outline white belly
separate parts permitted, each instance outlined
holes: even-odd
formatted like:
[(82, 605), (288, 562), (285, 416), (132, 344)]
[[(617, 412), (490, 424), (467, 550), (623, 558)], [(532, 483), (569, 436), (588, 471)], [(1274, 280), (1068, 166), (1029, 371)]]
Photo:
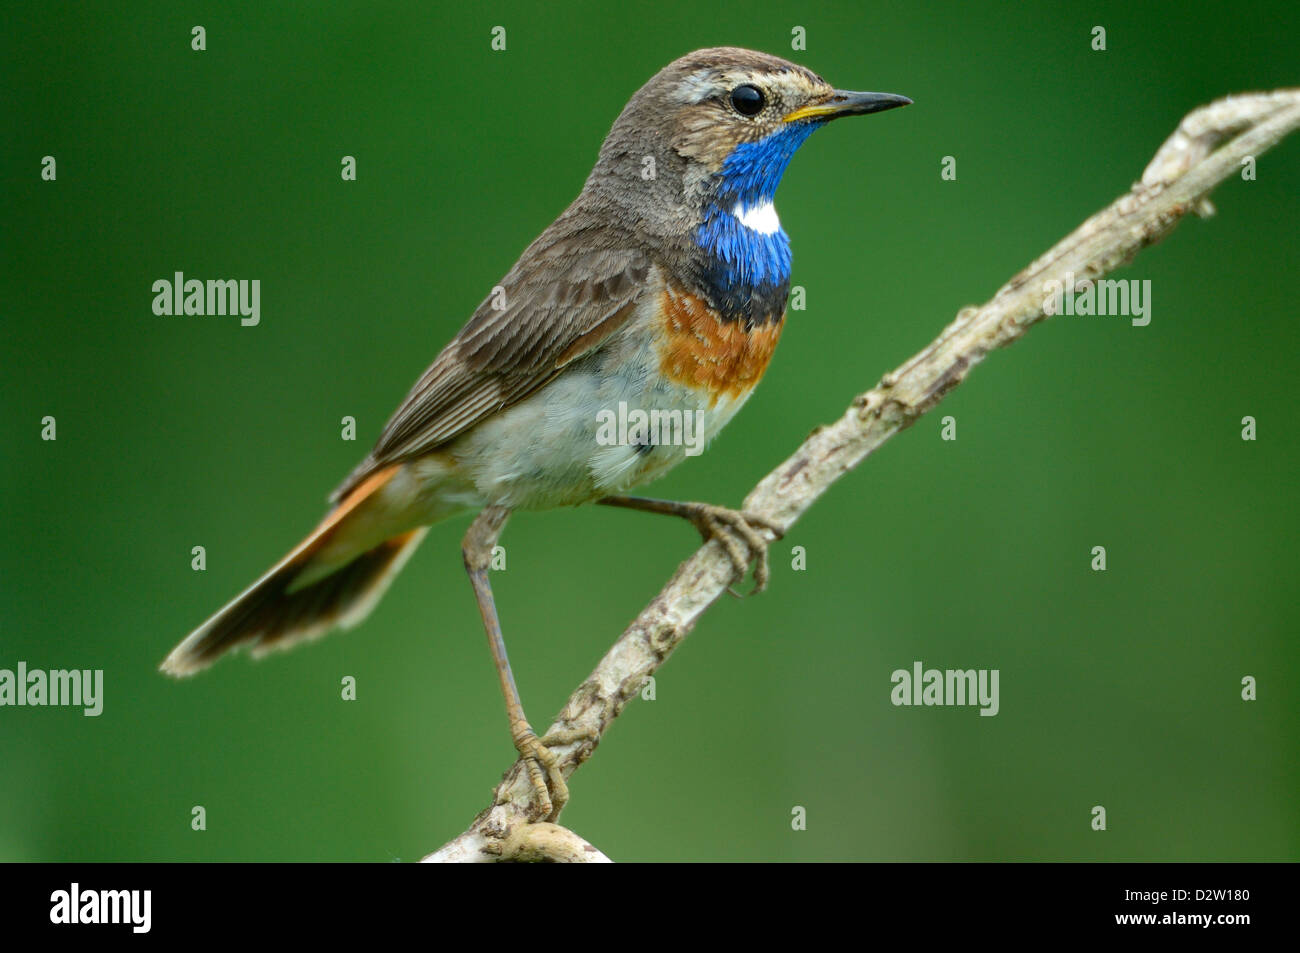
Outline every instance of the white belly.
[(665, 380), (659, 372), (660, 357), (653, 347), (647, 317), (634, 319), (599, 352), (569, 366), (562, 375), (528, 399), (481, 423), (449, 448), (460, 474), (470, 482), (479, 503), (536, 509), (576, 504), (623, 492), (657, 478), (688, 457), (699, 453), (741, 407), (745, 397), (721, 398), (710, 406), (707, 396)]

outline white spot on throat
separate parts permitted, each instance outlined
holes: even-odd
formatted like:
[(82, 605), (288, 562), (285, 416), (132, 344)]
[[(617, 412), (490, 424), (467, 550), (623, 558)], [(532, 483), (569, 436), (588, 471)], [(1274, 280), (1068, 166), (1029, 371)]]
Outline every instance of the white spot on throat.
[(774, 206), (772, 202), (768, 201), (751, 207), (746, 207), (739, 201), (733, 208), (732, 213), (741, 224), (754, 231), (767, 235), (773, 234), (780, 230), (780, 222)]

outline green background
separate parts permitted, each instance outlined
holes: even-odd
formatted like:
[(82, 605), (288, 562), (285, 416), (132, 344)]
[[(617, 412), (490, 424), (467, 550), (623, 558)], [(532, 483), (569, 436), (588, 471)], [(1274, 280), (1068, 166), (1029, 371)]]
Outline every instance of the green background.
[[(0, 667), (104, 668), (106, 710), (0, 708), (0, 860), (414, 860), (463, 830), (513, 758), (503, 710), (458, 547), (467, 517), (436, 528), (364, 627), (256, 664), (242, 655), (182, 684), (154, 671), (170, 647), (301, 538), (416, 377), (532, 238), (574, 197), (622, 103), (665, 62), (698, 47), (733, 43), (794, 57), (839, 86), (907, 93), (914, 108), (832, 125), (796, 156), (777, 199), (809, 308), (793, 315), (763, 386), (711, 449), (654, 486), (654, 495), (734, 504), (802, 439), (1098, 208), (1126, 190), (1185, 112), (1224, 94), (1300, 83), (1300, 10), (1294, 3), (705, 5), (678, 1), (633, 4), (359, 5), (34, 5), (9, 9), (3, 37), (3, 261), (0, 398)], [(842, 481), (776, 547), (771, 591), (715, 605), (658, 677), (656, 701), (634, 701), (576, 777), (564, 821), (618, 860), (1294, 860), (1299, 858), (1295, 379), (1299, 137), (1260, 158), (1257, 180), (1221, 186), (1213, 221), (1189, 220), (1117, 276), (1152, 280), (1153, 319), (1059, 317), (988, 360), (934, 412)], [(508, 570), (494, 579), (515, 670), (533, 722), (544, 724), (696, 543), (688, 525), (642, 514), (587, 508), (515, 516), (507, 530)], [(262, 280), (262, 322), (153, 316), (151, 282), (174, 273)], [(1001, 714), (890, 705), (891, 671), (924, 665), (1001, 670)], [(340, 180), (341, 156), (357, 156), (358, 181)], [(342, 676), (357, 677), (359, 700), (340, 701)], [(790, 52), (792, 26), (807, 28), (807, 52)], [(40, 440), (42, 416), (57, 417), (58, 441)], [(358, 441), (340, 440), (342, 416), (357, 417)], [(1259, 700), (1240, 700), (1244, 675), (1259, 679)], [(1258, 441), (1240, 439), (1242, 416), (1258, 418)], [(941, 416), (957, 418), (958, 440), (940, 440)], [(38, 176), (45, 154), (58, 158), (56, 183)], [(1107, 547), (1108, 571), (1090, 571), (1094, 545)], [(190, 830), (191, 806), (207, 808), (207, 831)], [(1092, 806), (1107, 808), (1108, 831), (1090, 830)], [(206, 546), (208, 570), (192, 572), (190, 548)], [(207, 28), (207, 51), (190, 50), (192, 25)], [(507, 27), (507, 52), (488, 48), (496, 24)], [(791, 570), (793, 545), (807, 548), (807, 571)], [(945, 155), (957, 157), (957, 181), (940, 180)], [(1096, 24), (1107, 28), (1107, 51), (1089, 48)], [(807, 831), (790, 829), (794, 806), (807, 808)]]

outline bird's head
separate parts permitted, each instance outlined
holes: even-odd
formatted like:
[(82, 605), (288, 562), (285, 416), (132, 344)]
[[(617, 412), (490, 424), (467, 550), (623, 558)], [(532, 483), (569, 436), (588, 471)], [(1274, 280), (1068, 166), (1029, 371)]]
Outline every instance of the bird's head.
[(627, 188), (641, 178), (641, 189), (664, 173), (679, 202), (736, 201), (749, 208), (770, 203), (791, 156), (813, 131), (836, 118), (873, 113), (910, 104), (911, 100), (897, 94), (838, 91), (809, 69), (775, 56), (731, 46), (696, 51), (671, 63), (649, 80), (629, 101), (604, 144), (597, 170)]

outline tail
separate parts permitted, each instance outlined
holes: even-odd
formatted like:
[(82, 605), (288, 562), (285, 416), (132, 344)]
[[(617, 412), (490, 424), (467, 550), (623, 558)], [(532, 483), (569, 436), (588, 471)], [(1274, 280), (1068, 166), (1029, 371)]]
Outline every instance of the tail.
[(255, 657), (324, 635), (333, 627), (353, 627), (367, 616), (428, 530), (425, 526), (386, 537), (384, 489), (401, 468), (398, 464), (371, 475), (348, 494), (304, 541), (248, 588), (178, 644), (159, 667), (164, 673), (184, 677), (205, 668), (228, 650), (248, 643)]

